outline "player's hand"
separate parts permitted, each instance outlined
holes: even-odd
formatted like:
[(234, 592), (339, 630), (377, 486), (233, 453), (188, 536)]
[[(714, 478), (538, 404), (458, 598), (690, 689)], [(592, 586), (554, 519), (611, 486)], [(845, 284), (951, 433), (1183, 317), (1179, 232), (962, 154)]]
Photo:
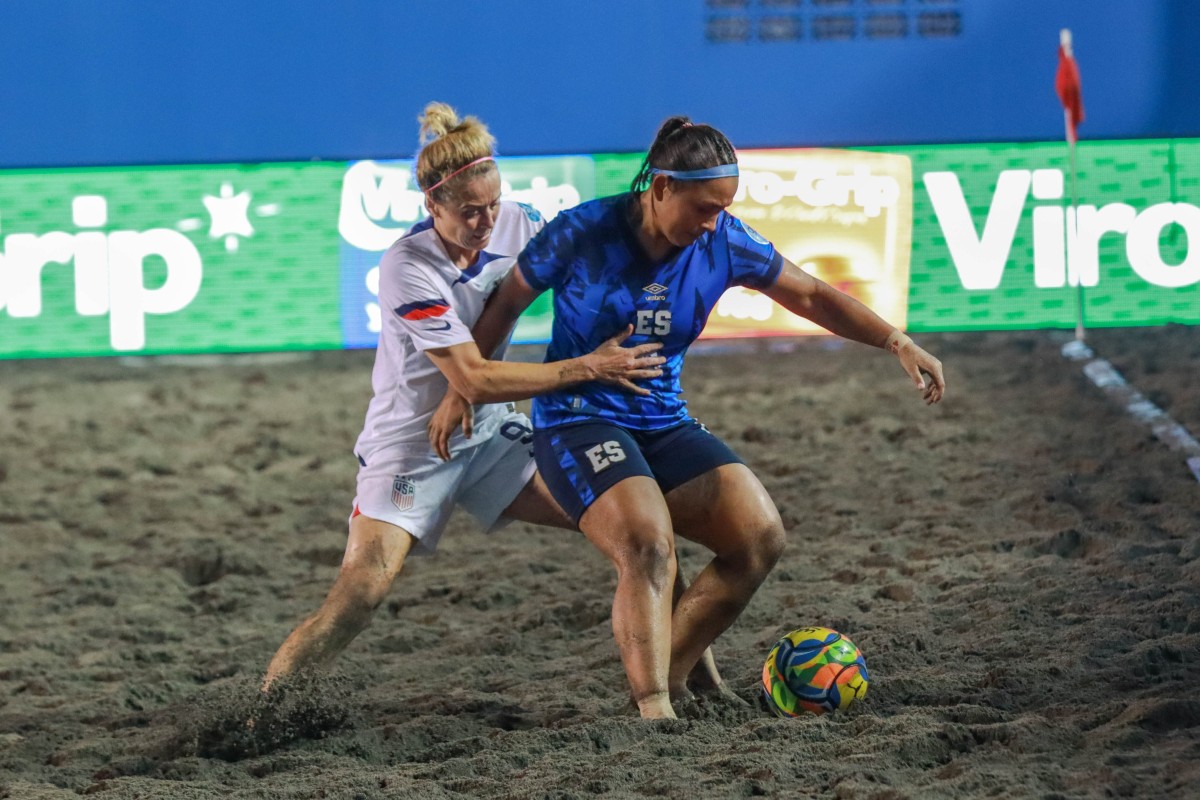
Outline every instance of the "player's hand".
[(428, 437), (435, 453), (445, 461), (450, 461), (449, 441), (461, 423), (465, 437), (469, 439), (473, 432), (473, 408), (460, 394), (450, 387), (435, 411), (428, 426)]
[(591, 353), (582, 358), (593, 380), (620, 386), (638, 395), (650, 395), (650, 390), (636, 385), (633, 381), (659, 377), (663, 374), (659, 366), (667, 360), (655, 353), (663, 347), (661, 341), (629, 347), (621, 346), (632, 335), (634, 328), (628, 324), (625, 330), (609, 339)]
[(944, 395), (945, 383), (941, 361), (908, 339), (895, 350), (895, 354), (917, 389), (923, 391), (926, 404), (937, 404)]

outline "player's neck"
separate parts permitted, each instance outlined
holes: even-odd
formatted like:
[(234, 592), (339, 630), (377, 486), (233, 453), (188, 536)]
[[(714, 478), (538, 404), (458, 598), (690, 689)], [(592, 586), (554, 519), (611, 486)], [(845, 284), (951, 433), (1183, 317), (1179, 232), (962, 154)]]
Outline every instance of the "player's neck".
[(439, 236), (449, 259), (453, 265), (460, 269), (467, 269), (475, 263), (479, 256), (481, 250), (467, 250), (442, 237), (439, 232)]
[(656, 224), (652, 195), (650, 191), (643, 191), (631, 208), (631, 223), (638, 242), (647, 258), (654, 264), (660, 263), (678, 249), (661, 233)]

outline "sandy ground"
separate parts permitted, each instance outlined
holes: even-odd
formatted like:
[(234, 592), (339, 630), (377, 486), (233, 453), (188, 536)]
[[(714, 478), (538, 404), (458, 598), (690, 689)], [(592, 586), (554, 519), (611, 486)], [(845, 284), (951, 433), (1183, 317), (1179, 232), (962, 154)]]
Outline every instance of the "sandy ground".
[[(744, 704), (708, 701), (677, 722), (643, 723), (632, 713), (608, 620), (614, 576), (607, 563), (578, 535), (518, 525), (490, 539), (457, 517), (437, 557), (412, 561), (371, 625), (328, 674), (297, 679), (265, 707), (255, 692), (262, 668), (290, 629), (319, 604), (339, 564), (356, 465), (350, 452), (368, 396), (371, 353), (325, 353), (301, 360), (204, 366), (104, 360), (0, 364), (0, 798), (56, 798), (90, 794), (114, 798), (535, 798), (618, 797), (1055, 798), (1200, 796), (1200, 487), (1182, 460), (1116, 407), (1059, 354), (1062, 333), (926, 335), (922, 341), (945, 361), (951, 389), (942, 407), (924, 407), (891, 359), (871, 349), (811, 339), (780, 353), (763, 346), (690, 359), (685, 378), (694, 413), (737, 448), (771, 491), (790, 530), (786, 554), (741, 619), (714, 647), (719, 663)], [(816, 624), (839, 628), (861, 645), (873, 676), (867, 700), (847, 714), (780, 721), (760, 706), (757, 680), (769, 645), (790, 628)], [(1091, 341), (1149, 397), (1200, 435), (1200, 329), (1097, 331)], [(693, 574), (706, 560), (699, 547), (683, 544), (683, 564)]]

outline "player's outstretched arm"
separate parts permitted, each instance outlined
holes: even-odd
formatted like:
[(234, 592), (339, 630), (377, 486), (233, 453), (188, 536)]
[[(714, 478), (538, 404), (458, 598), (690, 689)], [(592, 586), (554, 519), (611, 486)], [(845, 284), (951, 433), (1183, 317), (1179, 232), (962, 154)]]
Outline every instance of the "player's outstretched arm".
[(785, 259), (783, 268), (775, 284), (763, 292), (791, 312), (810, 320), (837, 335), (887, 350), (896, 356), (918, 390), (923, 392), (925, 401), (930, 404), (939, 402), (946, 390), (941, 362), (859, 301), (819, 280)]
[(477, 345), (471, 342), (426, 351), (427, 355), (446, 376), (452, 387), (471, 404), (521, 400), (583, 382), (598, 381), (622, 386), (638, 394), (649, 394), (649, 390), (636, 385), (634, 381), (660, 376), (664, 358), (655, 354), (662, 346), (660, 341), (625, 348), (621, 345), (632, 333), (632, 325), (608, 340), (593, 352), (581, 357), (548, 363), (520, 363), (488, 360), (482, 356)]
[[(634, 331), (632, 324), (589, 354), (577, 358), (547, 363), (517, 363), (484, 359), (474, 341), (426, 351), (427, 355), (449, 380), (452, 392), (457, 393), (468, 404), (499, 402), (525, 399), (579, 383), (597, 381), (620, 386), (634, 393), (647, 395), (651, 392), (634, 382), (660, 376), (665, 359), (655, 353), (663, 344), (659, 342), (624, 348), (623, 343)], [(457, 425), (454, 416), (465, 417), (457, 400), (449, 395), (443, 401), (430, 424), (429, 437), (435, 452), (445, 460), (449, 459), (449, 440)]]
[[(922, 390), (927, 404), (934, 404), (941, 400), (945, 390), (945, 382), (941, 362), (922, 348), (916, 345), (911, 338), (894, 328), (884, 344), (884, 349), (896, 356), (918, 390)], [(930, 377), (927, 383), (924, 378), (925, 374)]]

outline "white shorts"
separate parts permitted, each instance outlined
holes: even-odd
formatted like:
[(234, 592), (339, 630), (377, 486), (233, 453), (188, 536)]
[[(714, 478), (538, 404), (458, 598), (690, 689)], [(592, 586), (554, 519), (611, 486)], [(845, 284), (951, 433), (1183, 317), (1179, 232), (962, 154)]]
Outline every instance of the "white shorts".
[(442, 461), (430, 448), (422, 453), (411, 445), (383, 449), (360, 461), (353, 516), (358, 513), (402, 528), (418, 540), (417, 552), (433, 553), (455, 505), (460, 503), (489, 534), (507, 523), (501, 516), (532, 477), (536, 469), (531, 443), (532, 425), (525, 415), (516, 411), (503, 414), (487, 435), (478, 433), (451, 452), (451, 461)]

